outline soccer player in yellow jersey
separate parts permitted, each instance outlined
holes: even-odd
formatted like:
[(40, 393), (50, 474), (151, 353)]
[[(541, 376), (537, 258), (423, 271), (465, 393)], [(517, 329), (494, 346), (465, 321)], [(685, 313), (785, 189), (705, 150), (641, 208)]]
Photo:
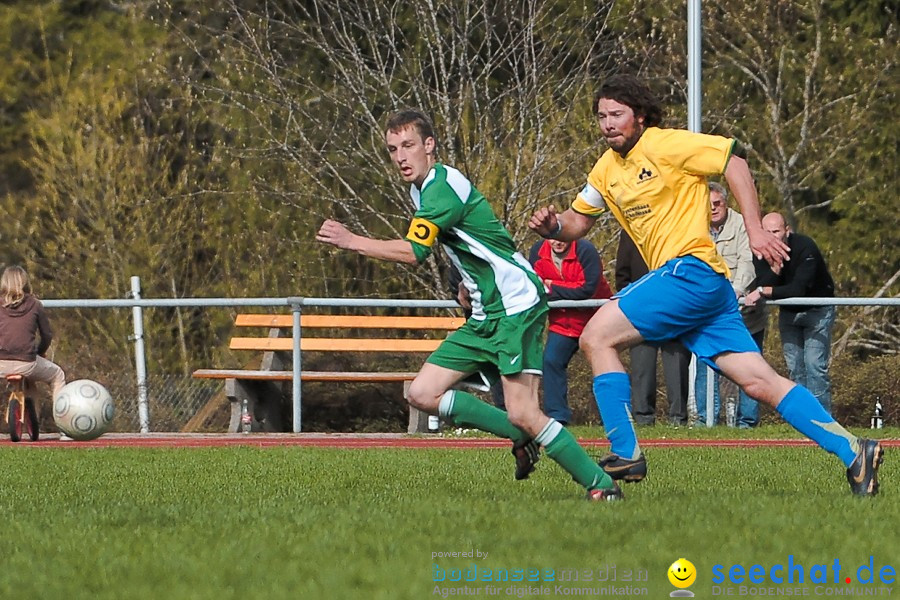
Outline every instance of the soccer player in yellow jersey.
[(647, 464), (638, 444), (630, 411), (630, 383), (618, 353), (643, 341), (659, 343), (676, 338), (703, 361), (736, 382), (747, 394), (774, 407), (789, 424), (843, 461), (853, 494), (874, 496), (878, 490), (877, 470), (884, 457), (879, 442), (855, 437), (834, 420), (807, 389), (777, 374), (766, 362), (743, 323), (725, 264), (709, 234), (710, 212), (707, 176), (723, 175), (739, 205), (754, 255), (776, 266), (788, 259), (788, 246), (762, 228), (757, 192), (747, 162), (735, 153), (736, 143), (733, 139), (659, 127), (663, 109), (646, 84), (630, 75), (618, 75), (605, 80), (594, 103), (602, 134), (609, 147), (592, 169), (586, 184), (567, 211), (559, 215), (552, 205), (536, 211), (528, 225), (543, 237), (571, 241), (585, 235), (603, 212), (609, 210), (637, 245), (651, 271), (625, 288), (595, 314), (582, 334), (580, 343), (592, 366), (594, 392), (612, 450), (599, 464), (615, 479), (638, 482), (646, 476)]

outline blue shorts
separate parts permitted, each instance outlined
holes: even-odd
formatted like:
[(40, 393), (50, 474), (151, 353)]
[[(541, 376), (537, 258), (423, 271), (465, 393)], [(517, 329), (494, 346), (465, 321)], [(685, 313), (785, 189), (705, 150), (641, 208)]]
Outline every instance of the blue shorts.
[(656, 344), (676, 339), (707, 364), (718, 370), (712, 360), (715, 356), (727, 352), (760, 352), (743, 321), (732, 285), (723, 275), (716, 272), (704, 262), (692, 256), (674, 258), (629, 285), (616, 295), (620, 309), (647, 342)]

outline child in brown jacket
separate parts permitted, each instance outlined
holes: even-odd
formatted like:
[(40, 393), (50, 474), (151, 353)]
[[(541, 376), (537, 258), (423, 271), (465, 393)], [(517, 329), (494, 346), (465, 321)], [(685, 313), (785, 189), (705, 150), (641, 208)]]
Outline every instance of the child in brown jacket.
[(33, 388), (33, 383), (39, 381), (45, 382), (51, 385), (54, 400), (65, 383), (65, 374), (59, 366), (44, 357), (52, 341), (53, 335), (47, 315), (40, 301), (32, 295), (28, 276), (24, 269), (18, 266), (10, 266), (5, 269), (0, 277), (0, 376), (15, 374), (22, 374), (28, 383), (29, 389)]

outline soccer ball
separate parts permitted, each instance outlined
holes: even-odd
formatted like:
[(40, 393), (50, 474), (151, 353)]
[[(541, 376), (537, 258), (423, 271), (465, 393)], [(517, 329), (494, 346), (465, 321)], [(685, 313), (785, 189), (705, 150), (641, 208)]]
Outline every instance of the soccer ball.
[(67, 383), (54, 400), (53, 409), (54, 420), (59, 430), (75, 440), (83, 441), (95, 439), (107, 431), (114, 417), (115, 407), (111, 396), (104, 386), (91, 380), (83, 379)]

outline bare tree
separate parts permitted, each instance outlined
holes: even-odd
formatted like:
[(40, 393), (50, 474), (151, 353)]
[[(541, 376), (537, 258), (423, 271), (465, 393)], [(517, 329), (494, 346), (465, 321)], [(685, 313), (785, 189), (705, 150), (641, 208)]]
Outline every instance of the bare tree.
[[(231, 2), (216, 20), (185, 26), (184, 34), (209, 76), (191, 81), (204, 99), (229, 115), (238, 142), (232, 146), (236, 158), (248, 166), (268, 163), (250, 183), (256, 194), (277, 199), (284, 211), (310, 223), (335, 213), (358, 231), (372, 236), (403, 237), (411, 209), (407, 191), (399, 184), (383, 148), (383, 118), (388, 111), (412, 104), (432, 114), (438, 133), (440, 159), (463, 170), (487, 197), (520, 244), (525, 239), (527, 215), (540, 203), (568, 203), (595, 158), (590, 102), (593, 77), (607, 69), (615, 39), (608, 31), (612, 1), (576, 4), (546, 0), (427, 0), (419, 2), (315, 0), (307, 2)], [(408, 294), (411, 288), (443, 289), (437, 263), (432, 260), (430, 273), (407, 271), (409, 282), (396, 291)], [(326, 252), (299, 239), (291, 242), (304, 256)]]
[(726, 120), (731, 131), (748, 144), (753, 163), (766, 174), (765, 182), (773, 186), (780, 208), (795, 227), (797, 214), (828, 207), (843, 197), (856, 195), (866, 182), (864, 172), (849, 187), (826, 189), (851, 149), (865, 142), (881, 125), (879, 119), (873, 117), (882, 101), (891, 94), (891, 72), (894, 56), (884, 48), (896, 34), (889, 28), (885, 39), (855, 39), (844, 30), (847, 25), (825, 15), (825, 0), (796, 0), (757, 3), (744, 0), (733, 0), (709, 6), (706, 17), (707, 77), (714, 81), (707, 89), (709, 102), (717, 108), (714, 127)]
[[(834, 344), (834, 357), (838, 356), (849, 348), (880, 354), (895, 354), (900, 353), (900, 316), (895, 308), (868, 306), (853, 316), (848, 318), (849, 324), (841, 337)], [(900, 270), (897, 270), (875, 294), (874, 298), (881, 298), (893, 287), (900, 277)], [(893, 298), (899, 298), (900, 294), (895, 294)]]

